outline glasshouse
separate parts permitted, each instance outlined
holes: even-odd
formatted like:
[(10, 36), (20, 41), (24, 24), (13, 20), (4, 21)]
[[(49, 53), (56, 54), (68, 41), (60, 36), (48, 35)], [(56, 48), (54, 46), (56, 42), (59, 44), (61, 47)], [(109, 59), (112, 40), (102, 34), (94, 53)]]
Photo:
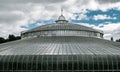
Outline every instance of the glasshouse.
[(85, 26), (80, 24), (74, 24), (68, 22), (62, 14), (56, 21), (56, 22), (52, 24), (48, 24), (42, 25), (32, 29), (25, 31), (21, 32), (21, 40), (0, 44), (0, 72), (119, 72), (120, 70), (120, 43), (115, 42), (103, 39), (103, 31), (97, 30), (90, 27)]

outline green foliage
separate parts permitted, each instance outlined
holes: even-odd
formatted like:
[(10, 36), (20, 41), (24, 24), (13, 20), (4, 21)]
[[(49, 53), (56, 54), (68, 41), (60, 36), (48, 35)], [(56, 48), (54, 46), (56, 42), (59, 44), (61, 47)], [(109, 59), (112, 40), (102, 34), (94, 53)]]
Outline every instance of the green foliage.
[(0, 43), (4, 43), (5, 41), (5, 39), (1, 37), (0, 38)]
[(120, 39), (119, 39), (117, 40), (116, 41), (116, 42), (120, 42)]
[(111, 37), (111, 41), (113, 41), (113, 37)]
[(19, 36), (9, 35), (7, 39), (5, 39), (2, 37), (0, 37), (0, 44), (3, 43), (13, 41), (21, 39), (21, 37)]

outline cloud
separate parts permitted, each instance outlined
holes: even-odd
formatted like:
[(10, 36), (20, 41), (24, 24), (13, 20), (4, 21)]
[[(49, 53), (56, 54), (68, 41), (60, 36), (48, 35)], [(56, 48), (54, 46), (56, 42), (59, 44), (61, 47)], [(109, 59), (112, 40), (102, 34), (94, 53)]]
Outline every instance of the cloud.
[(22, 12), (17, 11), (13, 11), (8, 13), (9, 12), (3, 11), (5, 12), (0, 12), (0, 23), (10, 23), (8, 24), (19, 21), (20, 20), (24, 19), (24, 13)]
[[(83, 4), (78, 5), (80, 10), (80, 8), (85, 9), (94, 10), (98, 10), (107, 11), (107, 10), (112, 8), (116, 8), (120, 9), (120, 0), (86, 0), (88, 1), (84, 1)], [(76, 3), (79, 4), (79, 3), (80, 2)], [(84, 0), (79, 0), (82, 1)], [(78, 0), (76, 0), (76, 1), (77, 1)]]
[(5, 0), (1, 0), (0, 4), (1, 3), (13, 3), (11, 4), (18, 3), (43, 3), (41, 4), (46, 3), (46, 4), (49, 3), (55, 3), (64, 2), (66, 0), (9, 0), (11, 1)]
[(107, 20), (112, 19), (116, 19), (116, 17), (112, 17), (105, 15), (96, 15), (92, 18), (95, 20)]
[(120, 0), (96, 0), (97, 2), (101, 4), (108, 3), (113, 3), (120, 2)]
[(70, 18), (73, 20), (83, 20), (83, 19), (87, 20), (88, 18), (86, 14), (81, 12), (82, 13), (74, 13)]
[(19, 25), (12, 25), (14, 24), (9, 25), (5, 24), (1, 24), (0, 27), (1, 31), (0, 29), (0, 37), (2, 37), (7, 38), (9, 34), (20, 35), (21, 31), (27, 30), (28, 29), (20, 28)]
[[(120, 23), (110, 23), (106, 24), (102, 24), (98, 26), (95, 26), (94, 24), (93, 28), (98, 29), (104, 31), (104, 38), (110, 40), (111, 37), (115, 38), (113, 39), (115, 40), (120, 38)], [(102, 26), (102, 27), (101, 28), (101, 26)]]
[(97, 25), (97, 26), (93, 24), (83, 23), (76, 23), (84, 26), (90, 27), (97, 30), (102, 31), (103, 31), (104, 35), (104, 37), (103, 35), (104, 39), (110, 40), (112, 36), (114, 39), (114, 41), (118, 39), (120, 39), (120, 23), (113, 23), (103, 24)]

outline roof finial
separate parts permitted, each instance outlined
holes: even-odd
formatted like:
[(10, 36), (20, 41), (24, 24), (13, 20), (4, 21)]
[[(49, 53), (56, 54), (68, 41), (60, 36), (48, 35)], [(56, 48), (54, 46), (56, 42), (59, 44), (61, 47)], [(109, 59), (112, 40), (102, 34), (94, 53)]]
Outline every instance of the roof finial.
[(61, 8), (61, 15), (63, 15), (63, 8)]

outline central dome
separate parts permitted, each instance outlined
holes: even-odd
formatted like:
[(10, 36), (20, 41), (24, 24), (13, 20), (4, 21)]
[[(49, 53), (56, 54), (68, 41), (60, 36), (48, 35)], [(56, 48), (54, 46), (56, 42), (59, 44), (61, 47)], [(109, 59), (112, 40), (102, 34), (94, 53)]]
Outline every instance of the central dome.
[(60, 16), (59, 16), (58, 20), (66, 20), (64, 16), (62, 15)]
[(92, 28), (88, 27), (78, 24), (72, 24), (68, 22), (62, 14), (57, 18), (59, 19), (55, 21), (57, 22), (53, 24), (48, 24), (37, 27), (27, 31), (26, 32), (22, 32), (22, 38), (30, 38), (34, 37), (47, 36), (79, 36), (90, 37), (103, 38), (103, 32)]
[(58, 17), (58, 21), (57, 19), (56, 23), (61, 24), (67, 24), (68, 22), (62, 14)]

